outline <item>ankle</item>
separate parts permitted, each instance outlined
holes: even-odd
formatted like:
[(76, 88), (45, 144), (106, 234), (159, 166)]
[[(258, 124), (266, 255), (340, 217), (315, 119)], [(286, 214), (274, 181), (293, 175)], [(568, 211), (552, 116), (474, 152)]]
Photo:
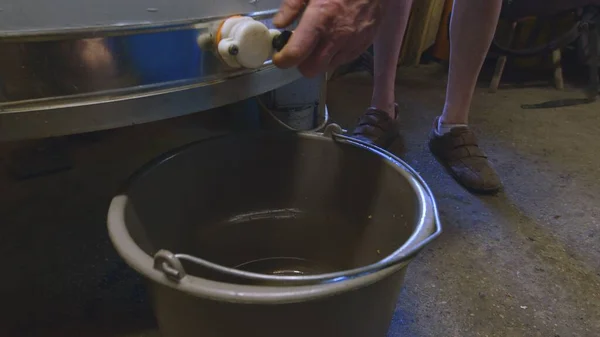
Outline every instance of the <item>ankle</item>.
[(464, 127), (468, 127), (468, 123), (451, 123), (443, 122), (441, 118), (437, 120), (437, 125), (435, 125), (435, 132), (439, 135), (443, 135), (447, 133), (451, 132), (452, 129), (457, 128)]
[(439, 119), (439, 124), (450, 125), (454, 124), (459, 125), (467, 125), (468, 123), (468, 119), (462, 118), (451, 118), (445, 117), (442, 115)]
[(394, 119), (397, 117), (398, 113), (398, 108), (397, 104), (393, 103), (389, 104), (381, 105), (374, 104), (370, 106), (371, 109), (373, 109), (385, 112), (390, 118)]

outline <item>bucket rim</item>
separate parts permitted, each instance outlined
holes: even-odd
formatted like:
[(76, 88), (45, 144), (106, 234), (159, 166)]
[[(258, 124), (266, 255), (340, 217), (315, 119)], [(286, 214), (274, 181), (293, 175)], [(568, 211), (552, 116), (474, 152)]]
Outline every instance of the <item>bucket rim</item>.
[[(151, 161), (133, 174), (122, 187), (119, 194), (112, 199), (108, 214), (108, 227), (111, 240), (115, 248), (128, 265), (146, 277), (160, 284), (197, 296), (216, 299), (220, 301), (275, 304), (303, 301), (313, 298), (319, 298), (366, 286), (386, 277), (404, 268), (421, 249), (441, 233), (437, 208), (433, 194), (427, 185), (414, 169), (396, 156), (377, 147), (358, 141), (346, 136), (330, 134), (329, 138), (326, 133), (304, 132), (293, 133), (298, 137), (322, 141), (335, 141), (338, 136), (344, 142), (374, 153), (404, 176), (419, 200), (418, 220), (411, 235), (403, 245), (389, 255), (369, 266), (378, 265), (382, 268), (373, 268), (355, 275), (331, 282), (312, 284), (305, 284), (255, 285), (219, 282), (190, 275), (174, 280), (162, 271), (154, 268), (155, 259), (140, 248), (129, 234), (124, 217), (129, 200), (126, 191), (129, 186), (152, 168), (180, 153), (201, 143), (231, 136), (232, 135), (220, 135), (191, 143), (168, 152)], [(345, 274), (348, 270), (335, 273), (313, 275), (317, 278), (327, 278), (336, 274)], [(261, 136), (275, 136), (280, 133), (290, 133), (281, 131), (268, 133), (262, 132)], [(306, 278), (306, 276), (274, 276), (271, 278)], [(402, 260), (393, 262), (399, 255)]]

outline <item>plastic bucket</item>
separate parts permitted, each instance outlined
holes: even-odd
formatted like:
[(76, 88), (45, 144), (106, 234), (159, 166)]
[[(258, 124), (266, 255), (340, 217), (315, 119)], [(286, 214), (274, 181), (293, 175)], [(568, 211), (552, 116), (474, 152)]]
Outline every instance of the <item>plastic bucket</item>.
[(108, 216), (108, 227), (111, 239), (118, 252), (128, 264), (149, 280), (160, 330), (164, 337), (303, 336), (385, 337), (387, 333), (408, 263), (421, 248), (441, 232), (435, 201), (427, 185), (408, 165), (389, 153), (330, 131), (339, 129), (329, 127), (324, 134), (287, 132), (229, 136), (202, 141), (174, 151), (149, 164), (133, 177), (111, 204)]

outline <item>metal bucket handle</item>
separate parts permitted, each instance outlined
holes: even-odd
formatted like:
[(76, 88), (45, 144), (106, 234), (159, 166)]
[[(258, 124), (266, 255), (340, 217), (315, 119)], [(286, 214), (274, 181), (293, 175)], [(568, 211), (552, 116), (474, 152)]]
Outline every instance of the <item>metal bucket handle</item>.
[(407, 263), (424, 247), (440, 235), (442, 231), (437, 205), (430, 189), (420, 175), (403, 161), (393, 154), (385, 150), (367, 143), (342, 134), (342, 128), (336, 124), (330, 124), (325, 129), (321, 136), (332, 138), (334, 141), (346, 143), (375, 151), (404, 168), (421, 186), (431, 198), (434, 219), (435, 231), (404, 254), (381, 260), (374, 264), (339, 272), (316, 275), (292, 276), (275, 276), (245, 271), (227, 267), (187, 254), (175, 254), (166, 250), (159, 250), (154, 257), (154, 268), (164, 273), (170, 281), (178, 282), (187, 275), (180, 261), (187, 261), (217, 272), (242, 279), (275, 283), (281, 285), (292, 285), (296, 286), (329, 283), (350, 279), (377, 272), (390, 267)]

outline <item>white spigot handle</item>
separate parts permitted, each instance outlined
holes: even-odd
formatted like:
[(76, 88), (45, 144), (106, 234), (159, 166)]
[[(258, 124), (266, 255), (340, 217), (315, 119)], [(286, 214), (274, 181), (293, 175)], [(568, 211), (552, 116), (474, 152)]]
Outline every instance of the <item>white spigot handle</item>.
[(219, 40), (217, 43), (217, 50), (222, 60), (229, 66), (233, 68), (258, 68), (263, 65), (266, 61), (272, 57), (274, 51), (273, 44), (273, 40), (280, 32), (273, 29), (268, 29), (266, 25), (249, 17), (233, 17), (224, 21), (220, 29)]

